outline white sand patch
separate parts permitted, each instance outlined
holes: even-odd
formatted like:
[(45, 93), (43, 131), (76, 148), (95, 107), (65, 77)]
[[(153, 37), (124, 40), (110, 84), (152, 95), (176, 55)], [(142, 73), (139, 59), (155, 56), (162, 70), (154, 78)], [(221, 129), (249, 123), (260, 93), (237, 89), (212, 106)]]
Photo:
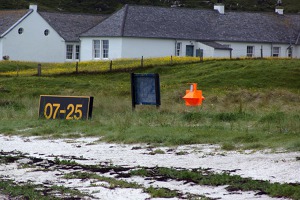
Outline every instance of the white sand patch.
[[(290, 183), (300, 183), (300, 161), (296, 159), (300, 154), (299, 152), (276, 152), (264, 151), (250, 152), (222, 151), (218, 145), (189, 145), (176, 147), (172, 148), (168, 147), (152, 148), (144, 144), (127, 145), (119, 144), (110, 144), (96, 141), (100, 138), (63, 139), (55, 140), (42, 140), (35, 137), (4, 136), (0, 134), (0, 151), (6, 152), (17, 151), (28, 154), (30, 156), (38, 158), (54, 160), (56, 157), (60, 159), (71, 159), (82, 164), (97, 165), (103, 163), (110, 163), (114, 165), (133, 167), (141, 166), (146, 167), (175, 167), (188, 169), (195, 168), (209, 168), (213, 171), (218, 172), (228, 171), (230, 174), (234, 174), (259, 180), (270, 180), (271, 182)], [(18, 181), (32, 181), (36, 183), (62, 185), (66, 187), (72, 187), (91, 194), (96, 199), (145, 199), (151, 197), (140, 189), (124, 189), (120, 188), (112, 189), (105, 188), (105, 183), (96, 183), (91, 184), (90, 180), (82, 181), (76, 179), (68, 180), (62, 178), (64, 171), (49, 171), (44, 172), (29, 168), (22, 169), (18, 168), (16, 162), (8, 165), (0, 165), (0, 176), (5, 177), (9, 177)], [(206, 197), (225, 199), (279, 199), (269, 197), (265, 195), (255, 195), (255, 192), (239, 192), (231, 193), (225, 190), (225, 186), (219, 187), (211, 187), (187, 184), (176, 181), (165, 182), (153, 181), (147, 181), (142, 178), (131, 178), (125, 180), (139, 183), (147, 187), (151, 185), (177, 190), (183, 193), (188, 193), (208, 196)], [(152, 154), (157, 149), (164, 151), (164, 154)]]

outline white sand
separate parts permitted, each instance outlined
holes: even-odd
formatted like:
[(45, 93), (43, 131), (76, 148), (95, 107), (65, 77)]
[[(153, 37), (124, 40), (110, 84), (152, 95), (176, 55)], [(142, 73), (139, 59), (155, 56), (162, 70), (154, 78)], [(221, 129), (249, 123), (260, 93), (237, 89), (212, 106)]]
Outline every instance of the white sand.
[[(259, 151), (255, 152), (249, 151), (242, 152), (230, 151), (223, 151), (216, 145), (195, 145), (181, 146), (174, 148), (167, 147), (155, 148), (150, 148), (145, 144), (128, 145), (112, 144), (96, 142), (99, 138), (93, 138), (49, 140), (41, 140), (35, 137), (4, 136), (0, 134), (0, 151), (8, 152), (13, 151), (19, 151), (33, 157), (49, 159), (53, 160), (56, 157), (63, 159), (67, 159), (72, 157), (83, 158), (78, 160), (74, 159), (77, 163), (94, 165), (104, 163), (110, 163), (114, 165), (128, 166), (133, 167), (139, 166), (148, 167), (177, 167), (189, 169), (192, 168), (211, 168), (211, 170), (216, 172), (231, 171), (230, 173), (259, 180), (270, 180), (271, 182), (290, 183), (300, 183), (300, 161), (295, 158), (300, 156), (300, 152), (281, 152)], [(60, 171), (55, 171), (43, 172), (28, 168), (24, 169), (19, 169), (16, 162), (8, 165), (0, 165), (0, 176), (6, 176), (17, 181), (32, 181), (35, 183), (45, 183), (49, 184), (62, 185), (75, 188), (93, 195), (97, 199), (145, 199), (150, 197), (140, 189), (124, 189), (120, 188), (112, 190), (103, 187), (103, 183), (94, 183), (92, 188), (90, 180), (68, 180), (60, 178), (66, 172)], [(223, 189), (227, 186), (217, 187), (212, 187), (186, 184), (177, 181), (163, 182), (145, 180), (139, 176), (124, 180), (136, 182), (147, 187), (152, 186), (164, 187), (177, 190), (183, 193), (188, 193), (202, 195), (213, 198), (242, 200), (247, 199), (280, 199), (278, 198), (272, 198), (265, 195), (255, 195), (255, 191), (245, 192), (237, 192), (231, 193)], [(150, 155), (156, 149), (164, 150), (165, 154), (160, 154)], [(176, 155), (179, 153), (185, 152), (185, 155)]]

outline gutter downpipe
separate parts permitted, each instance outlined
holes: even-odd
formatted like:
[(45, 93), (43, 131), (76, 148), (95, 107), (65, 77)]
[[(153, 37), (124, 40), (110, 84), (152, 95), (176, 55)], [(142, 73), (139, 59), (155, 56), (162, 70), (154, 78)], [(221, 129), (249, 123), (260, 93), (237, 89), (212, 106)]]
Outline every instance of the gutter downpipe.
[(176, 55), (177, 47), (177, 39), (175, 39), (175, 45), (174, 52), (174, 56), (178, 56)]
[(295, 43), (295, 45), (297, 45), (299, 41), (300, 35), (300, 31), (297, 38), (297, 39)]
[(271, 43), (271, 52), (270, 50), (271, 54), (270, 56), (273, 57), (273, 43)]
[[(297, 39), (295, 43), (295, 48), (297, 46), (300, 38), (300, 31), (297, 38)], [(296, 52), (297, 52), (297, 51), (296, 50)], [(297, 59), (297, 56), (296, 57)]]

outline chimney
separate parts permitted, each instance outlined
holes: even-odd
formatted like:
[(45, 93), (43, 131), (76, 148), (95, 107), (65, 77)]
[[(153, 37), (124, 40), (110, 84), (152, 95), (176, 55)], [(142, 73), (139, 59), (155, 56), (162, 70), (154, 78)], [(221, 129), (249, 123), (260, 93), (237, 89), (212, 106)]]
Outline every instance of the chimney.
[(222, 4), (222, 0), (218, 0), (216, 4), (214, 6), (214, 10), (216, 10), (221, 14), (225, 14), (225, 7), (223, 3)]
[(36, 12), (37, 10), (37, 5), (33, 4), (30, 4), (29, 6), (29, 10), (30, 9)]
[(277, 3), (275, 9), (275, 13), (280, 14), (278, 15), (283, 15), (284, 14), (283, 10), (284, 12), (284, 9), (282, 5), (282, 0), (277, 0)]

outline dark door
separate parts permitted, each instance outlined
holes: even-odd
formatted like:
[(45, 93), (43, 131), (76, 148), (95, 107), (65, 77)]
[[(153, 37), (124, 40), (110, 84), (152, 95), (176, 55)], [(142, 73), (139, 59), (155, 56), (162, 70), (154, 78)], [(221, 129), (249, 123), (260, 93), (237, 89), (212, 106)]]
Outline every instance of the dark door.
[(203, 49), (196, 49), (196, 57), (203, 57)]
[(192, 45), (186, 45), (186, 56), (190, 56), (193, 57), (194, 55), (194, 46)]

